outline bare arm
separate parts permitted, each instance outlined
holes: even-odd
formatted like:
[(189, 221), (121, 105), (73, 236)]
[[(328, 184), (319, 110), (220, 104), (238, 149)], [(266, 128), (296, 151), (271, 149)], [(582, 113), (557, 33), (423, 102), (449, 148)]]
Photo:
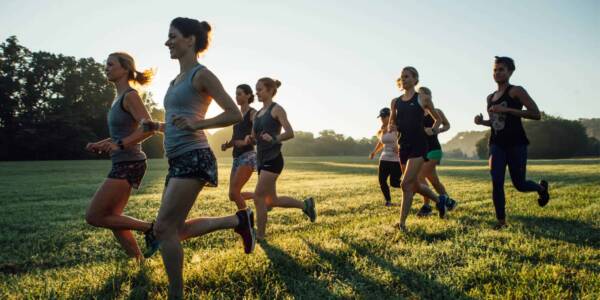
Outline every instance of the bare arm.
[(419, 97), (420, 103), (424, 110), (429, 113), (430, 116), (434, 119), (434, 123), (431, 128), (437, 129), (440, 125), (441, 121), (441, 118), (438, 113), (434, 106), (430, 96), (424, 94), (420, 94)]
[(287, 118), (287, 114), (284, 109), (280, 105), (276, 105), (273, 109), (272, 112), (275, 118), (279, 121), (282, 126), (284, 130), (285, 131), (281, 134), (275, 137), (276, 142), (281, 142), (294, 138), (294, 132)]
[(448, 120), (442, 110), (438, 109), (435, 109), (440, 117), (440, 119), (441, 127), (440, 127), (436, 130), (438, 134), (439, 133), (440, 133), (448, 131), (450, 128), (450, 124)]
[[(143, 120), (153, 120), (143, 104), (142, 100), (137, 92), (131, 92), (124, 96), (126, 97), (123, 100), (123, 105), (125, 109), (130, 113), (137, 122), (141, 124)], [(136, 144), (148, 138), (153, 135), (153, 132), (144, 132), (143, 127), (138, 127), (138, 129), (128, 136), (122, 139), (123, 145), (125, 147)]]
[[(484, 126), (491, 127), (491, 121), (488, 117), (488, 120), (484, 120), (483, 117), (483, 116), (480, 112), (480, 114), (475, 116), (474, 121), (475, 124)], [(494, 94), (490, 94), (487, 98), (487, 101), (488, 107), (491, 102), (493, 95)], [(488, 115), (489, 117), (490, 113), (488, 110)]]
[(378, 142), (374, 150), (373, 151), (375, 154), (379, 152), (383, 149), (384, 145), (383, 143), (379, 142)]
[(516, 98), (525, 106), (526, 110), (519, 110), (510, 108), (506, 108), (508, 113), (523, 118), (535, 120), (541, 120), (541, 114), (537, 105), (524, 88), (520, 86), (516, 86), (510, 90), (511, 97)]
[(396, 99), (392, 99), (390, 106), (391, 110), (390, 118), (389, 120), (388, 127), (388, 131), (391, 132), (395, 131), (397, 130), (396, 117), (397, 119), (396, 112)]

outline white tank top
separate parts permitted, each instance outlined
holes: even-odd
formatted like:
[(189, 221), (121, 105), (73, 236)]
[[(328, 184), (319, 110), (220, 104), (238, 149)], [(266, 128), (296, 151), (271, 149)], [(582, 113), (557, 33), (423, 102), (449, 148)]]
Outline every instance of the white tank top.
[(380, 156), (380, 160), (397, 162), (399, 161), (398, 146), (398, 132), (388, 132), (383, 134), (380, 138), (381, 144), (382, 142), (384, 146)]

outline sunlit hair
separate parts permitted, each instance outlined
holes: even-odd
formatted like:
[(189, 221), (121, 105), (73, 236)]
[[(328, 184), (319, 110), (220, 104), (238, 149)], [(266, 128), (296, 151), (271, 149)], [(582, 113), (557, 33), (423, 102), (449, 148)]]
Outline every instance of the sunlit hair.
[(429, 96), (432, 96), (431, 90), (429, 88), (422, 86), (420, 88), (419, 86), (418, 92)]
[(249, 104), (253, 102), (254, 100), (254, 95), (251, 87), (247, 84), (241, 84), (237, 86), (237, 90), (238, 89), (242, 90), (245, 94), (250, 96), (248, 100), (248, 102)]
[(194, 46), (197, 56), (199, 55), (207, 49), (210, 43), (211, 37), (211, 31), (212, 29), (208, 22), (204, 21), (199, 21), (195, 19), (181, 17), (177, 17), (171, 21), (170, 25), (175, 28), (185, 37), (189, 37), (193, 35), (195, 38), (195, 44)]
[(272, 91), (272, 96), (275, 96), (277, 92), (277, 89), (281, 86), (281, 82), (278, 80), (273, 79), (268, 77), (264, 77), (260, 79), (259, 78), (258, 82), (263, 84), (268, 90)]
[(142, 86), (149, 84), (152, 80), (154, 76), (154, 72), (152, 69), (148, 69), (140, 72), (141, 71), (136, 70), (135, 62), (132, 56), (124, 52), (114, 52), (109, 55), (109, 57), (116, 57), (119, 63), (124, 69), (128, 70), (128, 80), (136, 83)]
[[(415, 86), (419, 83), (419, 76), (418, 72), (415, 67), (410, 66), (406, 66), (408, 67), (403, 68), (402, 72), (407, 71), (416, 79)], [(396, 82), (398, 87), (401, 89), (403, 89), (402, 79), (403, 78), (399, 77)]]

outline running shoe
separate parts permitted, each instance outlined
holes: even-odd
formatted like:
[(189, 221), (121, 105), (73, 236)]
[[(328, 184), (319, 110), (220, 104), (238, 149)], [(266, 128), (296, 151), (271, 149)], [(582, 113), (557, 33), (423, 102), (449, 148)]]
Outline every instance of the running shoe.
[(426, 217), (431, 215), (432, 213), (432, 209), (430, 205), (428, 204), (424, 204), (419, 210), (417, 213), (417, 216), (420, 217)]
[(445, 195), (440, 195), (438, 198), (438, 202), (436, 203), (436, 207), (439, 212), (439, 214), (440, 218), (444, 218), (446, 213), (446, 205), (448, 197)]
[(149, 258), (155, 254), (160, 248), (160, 242), (157, 240), (155, 235), (153, 231), (154, 223), (155, 222), (152, 222), (150, 227), (151, 228), (144, 232), (144, 237), (146, 249), (143, 255), (144, 255), (145, 258)]
[(236, 216), (238, 217), (239, 223), (233, 230), (240, 235), (242, 239), (244, 247), (244, 252), (249, 255), (254, 250), (256, 242), (255, 231), (253, 227), (254, 221), (254, 216), (251, 208), (245, 208), (247, 209), (237, 211)]
[(303, 211), (309, 218), (311, 222), (315, 222), (317, 217), (316, 209), (315, 206), (315, 202), (313, 198), (311, 197), (310, 197), (304, 200), (304, 207)]
[(455, 209), (458, 203), (455, 200), (448, 197), (446, 201), (446, 205), (447, 211), (451, 211)]
[(541, 180), (540, 183), (541, 186), (544, 187), (544, 190), (537, 193), (539, 194), (538, 203), (540, 207), (544, 207), (549, 201), (550, 200), (549, 189), (549, 185), (547, 181), (545, 180)]

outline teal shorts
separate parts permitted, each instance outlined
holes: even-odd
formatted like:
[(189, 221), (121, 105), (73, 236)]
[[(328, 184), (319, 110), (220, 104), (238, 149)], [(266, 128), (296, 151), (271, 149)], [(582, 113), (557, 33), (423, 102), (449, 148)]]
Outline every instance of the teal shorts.
[(440, 162), (443, 156), (443, 151), (440, 149), (436, 149), (438, 150), (433, 150), (428, 152), (426, 156), (428, 160), (434, 160), (438, 161), (438, 163)]

